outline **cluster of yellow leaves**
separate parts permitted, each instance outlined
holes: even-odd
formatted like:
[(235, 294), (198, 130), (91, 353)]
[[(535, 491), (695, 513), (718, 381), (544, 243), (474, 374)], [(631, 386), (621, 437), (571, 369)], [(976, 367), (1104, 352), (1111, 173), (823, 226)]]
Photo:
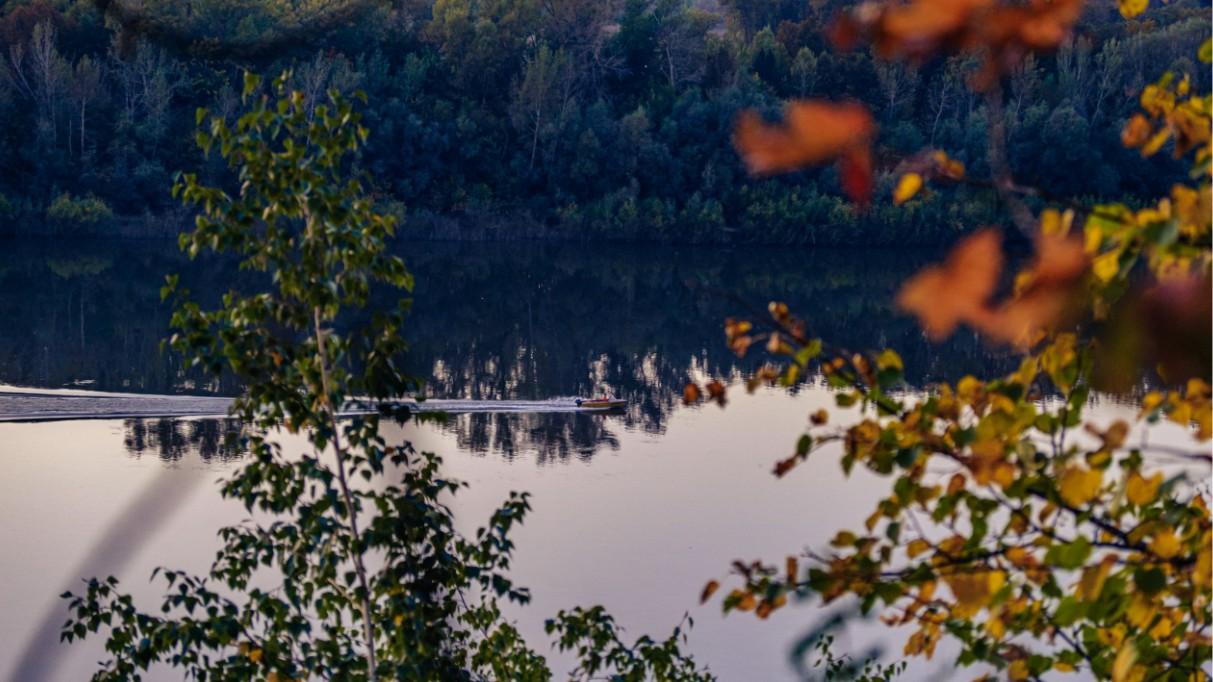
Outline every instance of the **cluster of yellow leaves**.
[(1167, 73), (1159, 82), (1146, 86), (1139, 99), (1144, 112), (1131, 118), (1122, 131), (1122, 142), (1126, 147), (1139, 148), (1143, 156), (1153, 156), (1169, 141), (1174, 141), (1174, 157), (1180, 158), (1192, 150), (1196, 151), (1195, 162), (1207, 172), (1210, 159), (1210, 95), (1194, 95), (1188, 75), (1178, 79)]
[(1183, 426), (1196, 425), (1196, 438), (1203, 440), (1213, 439), (1213, 405), (1211, 401), (1213, 390), (1205, 380), (1198, 378), (1193, 378), (1188, 381), (1184, 391), (1150, 392), (1142, 400), (1141, 416), (1154, 419), (1163, 414), (1170, 420)]
[[(1110, 675), (1113, 660), (1128, 643), (1150, 640), (1150, 647), (1125, 666), (1125, 680), (1135, 679), (1139, 672), (1213, 651), (1203, 629), (1211, 624), (1211, 527), (1206, 501), (1198, 495), (1185, 501), (1159, 471), (1143, 470), (1143, 456), (1130, 442), (1130, 423), (1086, 424), (1092, 443), (1063, 445), (1065, 428), (1078, 424), (1085, 399), (1081, 373), (1090, 352), (1073, 334), (1062, 334), (1026, 358), (1015, 373), (989, 383), (970, 377), (937, 387), (928, 397), (881, 407), (882, 371), (901, 371), (901, 359), (892, 351), (820, 361), (820, 370), (847, 390), (838, 394), (840, 405), (858, 400), (878, 406), (877, 413), (833, 433), (811, 432), (801, 442), (842, 441), (844, 469), (860, 464), (878, 475), (896, 476), (893, 495), (881, 500), (861, 532), (839, 531), (830, 544), (835, 549), (805, 575), (794, 568), (781, 580), (776, 569), (753, 564), (741, 570), (745, 583), (726, 598), (726, 608), (757, 611), (763, 617), (786, 602), (783, 595), (812, 589), (829, 601), (851, 593), (867, 604), (883, 603), (892, 608), (883, 619), (893, 625), (916, 625), (905, 646), (905, 654), (930, 656), (948, 630), (975, 624), (981, 650), (1012, 679), (1028, 679), (1047, 670), (1074, 671), (1092, 666), (1056, 633), (1090, 626), (1098, 641), (1084, 643), (1081, 650), (1096, 660), (1098, 676)], [(1197, 423), (1193, 436), (1208, 443), (1211, 388), (1197, 379), (1182, 392), (1149, 394), (1137, 419), (1143, 423), (1163, 415), (1182, 424)], [(970, 530), (937, 540), (925, 535), (902, 539), (915, 518), (929, 519), (945, 527)], [(1062, 644), (1052, 651), (1030, 652), (1013, 639), (1018, 634)], [(1041, 402), (1038, 387), (1046, 381), (1066, 398), (1060, 406)], [(776, 474), (786, 474), (800, 458), (799, 453), (777, 464)], [(930, 472), (949, 465), (962, 469), (942, 481)], [(828, 418), (814, 414), (811, 429), (827, 429)], [(706, 600), (719, 586), (713, 581), (703, 595)]]

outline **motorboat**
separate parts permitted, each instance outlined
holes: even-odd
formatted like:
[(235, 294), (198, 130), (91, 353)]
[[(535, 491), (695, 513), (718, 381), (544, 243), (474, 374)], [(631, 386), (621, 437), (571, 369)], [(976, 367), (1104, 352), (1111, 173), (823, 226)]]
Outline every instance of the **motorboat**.
[(626, 407), (627, 401), (623, 399), (610, 398), (606, 397), (600, 397), (585, 399), (579, 398), (574, 402), (579, 407), (585, 409), (597, 409), (601, 410), (612, 409), (618, 409)]

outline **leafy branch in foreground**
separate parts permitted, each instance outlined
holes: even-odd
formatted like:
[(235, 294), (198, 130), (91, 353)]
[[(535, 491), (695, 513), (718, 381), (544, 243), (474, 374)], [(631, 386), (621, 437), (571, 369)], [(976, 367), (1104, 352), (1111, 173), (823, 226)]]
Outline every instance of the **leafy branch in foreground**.
[[(761, 346), (775, 359), (757, 372), (747, 388), (824, 376), (840, 408), (859, 407), (855, 423), (834, 429), (828, 410), (815, 412), (791, 455), (775, 463), (774, 474), (784, 478), (814, 452), (840, 445), (843, 472), (860, 467), (891, 480), (891, 489), (859, 530), (839, 529), (828, 550), (810, 550), (779, 565), (736, 562), (740, 585), (727, 592), (721, 606), (766, 617), (794, 597), (855, 598), (865, 613), (879, 608), (886, 624), (913, 627), (904, 654), (930, 657), (945, 637), (958, 645), (958, 664), (986, 663), (1013, 680), (1038, 679), (1047, 673), (1080, 671), (1117, 682), (1204, 680), (1213, 651), (1213, 531), (1206, 492), (1197, 484), (1207, 480), (1213, 427), (1210, 278), (1213, 271), (1210, 210), (1211, 102), (1184, 78), (1168, 74), (1141, 93), (1143, 113), (1129, 120), (1121, 141), (1148, 157), (1172, 142), (1176, 158), (1192, 157), (1191, 186), (1181, 184), (1152, 205), (1052, 206), (1024, 224), (1022, 195), (1044, 200), (1045, 192), (1023, 190), (1002, 167), (992, 177), (1015, 222), (1035, 243), (1035, 258), (1015, 276), (1011, 293), (997, 296), (1005, 258), (997, 231), (984, 229), (961, 242), (943, 263), (926, 269), (902, 285), (896, 304), (917, 317), (928, 337), (941, 340), (963, 325), (1022, 353), (1018, 371), (988, 380), (970, 376), (915, 394), (904, 389), (902, 360), (895, 351), (852, 352), (830, 347), (782, 303), (772, 302), (767, 315), (725, 321), (726, 342), (739, 355)], [(923, 59), (943, 50), (984, 51), (987, 61), (972, 86), (997, 98), (1003, 77), (1027, 51), (1055, 47), (1077, 18), (1082, 2), (938, 3), (916, 0), (906, 3), (868, 3), (839, 29), (855, 41), (866, 35), (885, 57)], [(750, 165), (778, 157), (778, 171), (826, 161), (838, 150), (783, 142), (822, 129), (853, 146), (853, 134), (871, 135), (867, 125), (823, 127), (805, 119), (837, 117), (827, 105), (800, 102), (790, 106), (787, 123), (755, 136), (752, 119), (739, 119), (738, 149)], [(963, 181), (964, 169), (935, 149), (905, 163), (893, 200), (904, 205), (923, 188), (925, 180)], [(1144, 386), (1136, 419), (1100, 423), (1083, 419), (1094, 392), (1125, 392)], [(1180, 427), (1195, 444), (1177, 445), (1146, 437), (1164, 419)], [(714, 380), (705, 389), (723, 407), (728, 388)], [(701, 400), (701, 389), (693, 383), (683, 392), (687, 403)], [(1212, 55), (1207, 40), (1199, 58), (1207, 65)], [(720, 585), (712, 580), (704, 592), (705, 602)]]
[[(185, 174), (173, 192), (200, 209), (193, 232), (182, 235), (180, 244), (192, 257), (206, 250), (238, 254), (243, 268), (263, 273), (264, 291), (228, 292), (217, 310), (202, 310), (171, 276), (162, 294), (179, 297), (171, 346), (211, 373), (231, 371), (244, 385), (232, 411), (242, 421), (249, 458), (222, 486), (223, 496), (240, 501), (254, 518), (220, 530), (221, 546), (206, 577), (158, 568), (166, 589), (158, 614), (139, 611), (113, 578), (89, 580), (83, 595), (65, 594), (72, 612), (61, 634), (67, 642), (105, 630), (109, 655), (94, 679), (136, 679), (155, 664), (173, 666), (194, 679), (293, 679), (540, 680), (552, 677), (545, 660), (526, 645), (516, 628), (502, 617), (499, 599), (525, 604), (530, 594), (510, 581), (511, 530), (530, 510), (527, 495), (514, 493), (472, 537), (458, 532), (446, 500), (463, 486), (442, 476), (440, 458), (385, 439), (380, 421), (403, 422), (409, 414), (399, 401), (417, 384), (397, 369), (406, 345), (401, 333), (407, 300), (393, 310), (365, 313), (373, 288), (407, 291), (413, 282), (402, 261), (388, 250), (395, 222), (376, 213), (350, 165), (369, 136), (349, 102), (332, 91), (327, 103), (308, 111), (302, 93), (287, 91), (285, 74), (274, 82), (275, 99), (259, 95), (260, 78), (245, 76), (244, 100), (248, 109), (232, 126), (200, 110), (198, 144), (205, 150), (216, 148), (239, 174), (240, 192), (235, 197)], [(677, 632), (656, 657), (641, 651), (640, 662), (611, 658), (602, 671), (625, 665), (631, 676), (678, 671), (682, 680), (707, 678), (679, 650)], [(615, 636), (610, 618), (583, 626), (579, 615), (560, 615), (554, 620), (566, 649), (589, 637)], [(302, 433), (310, 447), (304, 453), (287, 452), (281, 432)], [(359, 413), (343, 415), (342, 408), (355, 402)]]

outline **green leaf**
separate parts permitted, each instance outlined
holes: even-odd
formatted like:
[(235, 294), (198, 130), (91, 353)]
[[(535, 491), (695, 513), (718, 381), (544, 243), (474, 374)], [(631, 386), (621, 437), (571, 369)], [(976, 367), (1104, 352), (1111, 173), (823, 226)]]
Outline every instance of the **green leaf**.
[(815, 338), (810, 340), (797, 351), (794, 357), (795, 362), (802, 366), (806, 365), (814, 358), (820, 355), (822, 348), (822, 342), (820, 338)]
[(1139, 568), (1134, 573), (1134, 583), (1137, 589), (1148, 595), (1154, 595), (1162, 591), (1166, 585), (1166, 575), (1160, 568), (1154, 567), (1149, 568)]
[(1080, 536), (1071, 542), (1052, 546), (1046, 551), (1045, 562), (1050, 565), (1066, 569), (1075, 569), (1081, 567), (1090, 555), (1092, 548), (1088, 540), (1084, 536)]
[(802, 457), (808, 453), (812, 445), (812, 437), (807, 434), (802, 434), (798, 440), (796, 447), (796, 454)]
[(1085, 606), (1073, 596), (1066, 596), (1058, 605), (1054, 614), (1054, 623), (1060, 627), (1068, 627), (1082, 617)]

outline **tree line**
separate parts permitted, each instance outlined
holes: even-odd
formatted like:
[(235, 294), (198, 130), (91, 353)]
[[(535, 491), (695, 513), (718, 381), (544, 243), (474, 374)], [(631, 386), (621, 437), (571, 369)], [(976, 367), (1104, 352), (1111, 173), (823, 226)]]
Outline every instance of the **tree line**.
[[(222, 179), (218, 158), (203, 158), (193, 142), (194, 111), (203, 106), (233, 120), (239, 104), (235, 75), (245, 67), (272, 73), (289, 66), (310, 111), (328, 90), (366, 93), (365, 119), (375, 138), (359, 159), (379, 204), (403, 216), (405, 235), (430, 238), (575, 238), (720, 243), (930, 243), (947, 241), (958, 231), (1000, 221), (987, 188), (941, 188), (904, 209), (889, 201), (898, 158), (924, 147), (942, 148), (980, 176), (986, 162), (986, 104), (965, 85), (978, 66), (972, 54), (936, 58), (918, 66), (874, 59), (871, 51), (840, 52), (831, 47), (826, 27), (843, 2), (631, 0), (423, 0), (367, 5), (358, 20), (326, 24), (322, 32), (294, 34), (275, 3), (196, 0), (157, 7), (153, 24), (190, 40), (156, 41), (104, 13), (92, 0), (9, 0), (0, 6), (0, 115), (9, 123), (0, 133), (0, 232), (112, 234), (116, 231), (173, 234), (187, 219), (164, 190), (180, 168), (200, 168), (208, 182)], [(1114, 136), (1135, 109), (1133, 96), (1160, 69), (1200, 74), (1191, 57), (1209, 32), (1207, 3), (1183, 0), (1123, 22), (1111, 2), (1091, 3), (1077, 29), (1055, 54), (1027, 58), (1010, 77), (1005, 113), (1010, 161), (1020, 179), (1061, 196), (1130, 200), (1160, 193), (1184, 171), (1170, 159), (1143, 160)], [(876, 201), (864, 209), (844, 200), (834, 169), (804, 171), (777, 178), (747, 178), (729, 141), (736, 112), (753, 107), (774, 116), (788, 98), (825, 94), (863, 101), (877, 118)], [(1092, 173), (1067, 172), (1080, 160)]]

